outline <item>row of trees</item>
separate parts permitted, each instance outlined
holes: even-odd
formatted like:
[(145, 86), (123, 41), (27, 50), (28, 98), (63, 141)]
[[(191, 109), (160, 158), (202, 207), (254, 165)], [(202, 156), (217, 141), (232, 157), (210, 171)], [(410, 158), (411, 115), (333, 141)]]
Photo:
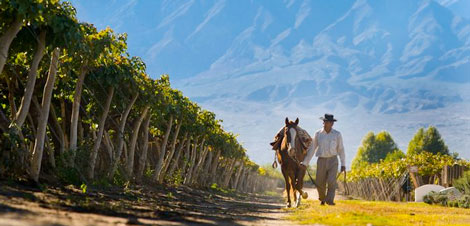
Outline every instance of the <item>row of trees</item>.
[(457, 153), (450, 153), (448, 148), (438, 131), (435, 127), (431, 126), (426, 129), (420, 128), (409, 143), (406, 154), (398, 148), (391, 135), (387, 132), (383, 131), (376, 134), (370, 132), (364, 137), (356, 155), (353, 160), (350, 174), (348, 179), (354, 181), (366, 178), (374, 177), (383, 178), (397, 178), (403, 176), (409, 166), (419, 166), (419, 175), (424, 176), (438, 176), (444, 166), (457, 164), (465, 166), (470, 166), (470, 162), (459, 159)]
[(99, 180), (118, 181), (122, 179), (130, 181), (175, 182), (191, 185), (206, 186), (215, 183), (223, 186), (248, 191), (269, 178), (260, 176), (257, 165), (248, 159), (245, 149), (238, 142), (234, 134), (224, 131), (215, 114), (201, 108), (176, 89), (171, 88), (168, 75), (153, 80), (146, 74), (145, 63), (138, 57), (131, 57), (127, 51), (126, 34), (116, 34), (109, 28), (99, 31), (93, 25), (78, 22), (75, 10), (70, 3), (57, 0), (6, 0), (0, 2), (0, 134), (0, 176), (27, 175), (36, 182), (44, 175), (51, 175), (83, 181), (95, 181)]

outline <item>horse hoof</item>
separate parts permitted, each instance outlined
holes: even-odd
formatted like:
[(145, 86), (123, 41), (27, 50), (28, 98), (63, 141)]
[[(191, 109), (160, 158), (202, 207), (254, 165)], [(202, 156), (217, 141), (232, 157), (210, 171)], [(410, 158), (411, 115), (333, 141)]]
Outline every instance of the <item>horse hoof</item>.
[(305, 199), (309, 198), (308, 197), (308, 193), (307, 192), (303, 192), (302, 194), (302, 198)]
[(287, 208), (291, 208), (291, 203), (287, 203), (286, 206)]

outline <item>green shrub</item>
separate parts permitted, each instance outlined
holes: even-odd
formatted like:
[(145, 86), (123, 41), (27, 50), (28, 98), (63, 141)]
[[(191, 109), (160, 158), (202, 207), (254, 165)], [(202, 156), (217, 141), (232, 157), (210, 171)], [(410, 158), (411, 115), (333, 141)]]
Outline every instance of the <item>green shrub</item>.
[(124, 175), (124, 174), (123, 170), (119, 167), (118, 167), (113, 177), (113, 184), (118, 186), (120, 187), (124, 187), (127, 182), (128, 182)]
[(428, 204), (436, 204), (444, 206), (452, 207), (465, 208), (470, 208), (470, 195), (464, 195), (459, 199), (450, 201), (447, 195), (438, 193), (439, 192), (431, 192), (423, 197), (423, 201)]
[(463, 176), (455, 181), (454, 182), (454, 187), (455, 187), (465, 194), (470, 195), (470, 171), (465, 171), (467, 172), (464, 172)]
[(458, 201), (458, 207), (463, 208), (470, 208), (470, 195), (465, 195), (461, 197)]
[(448, 202), (448, 196), (444, 194), (441, 194), (437, 192), (431, 191), (433, 192), (431, 192), (423, 197), (423, 201), (426, 203), (431, 204), (439, 204), (445, 206), (447, 206)]

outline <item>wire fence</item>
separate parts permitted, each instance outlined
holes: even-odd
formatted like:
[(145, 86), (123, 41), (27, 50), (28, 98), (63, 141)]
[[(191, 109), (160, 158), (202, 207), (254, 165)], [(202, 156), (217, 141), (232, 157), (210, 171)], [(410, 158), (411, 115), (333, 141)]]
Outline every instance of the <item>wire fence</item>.
[(375, 201), (412, 201), (413, 197), (413, 190), (417, 187), (431, 183), (440, 185), (444, 187), (451, 187), (456, 180), (462, 177), (464, 173), (468, 168), (464, 166), (456, 165), (451, 166), (445, 166), (439, 174), (428, 176), (420, 176), (415, 173), (406, 172), (401, 176), (394, 178), (378, 178), (374, 177), (362, 179), (358, 181), (350, 182), (338, 181), (338, 189), (342, 194), (361, 199)]

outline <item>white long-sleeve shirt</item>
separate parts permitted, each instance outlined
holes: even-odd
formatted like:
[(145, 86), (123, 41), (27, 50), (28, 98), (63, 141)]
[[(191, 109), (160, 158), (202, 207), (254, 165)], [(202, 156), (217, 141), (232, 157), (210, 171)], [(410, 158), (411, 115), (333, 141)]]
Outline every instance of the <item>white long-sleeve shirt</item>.
[(309, 165), (309, 163), (315, 153), (315, 157), (333, 157), (339, 155), (341, 163), (341, 166), (345, 166), (345, 156), (343, 142), (341, 134), (339, 131), (332, 129), (328, 134), (323, 128), (315, 132), (313, 139), (313, 141), (309, 147), (307, 154), (302, 163), (305, 165)]

